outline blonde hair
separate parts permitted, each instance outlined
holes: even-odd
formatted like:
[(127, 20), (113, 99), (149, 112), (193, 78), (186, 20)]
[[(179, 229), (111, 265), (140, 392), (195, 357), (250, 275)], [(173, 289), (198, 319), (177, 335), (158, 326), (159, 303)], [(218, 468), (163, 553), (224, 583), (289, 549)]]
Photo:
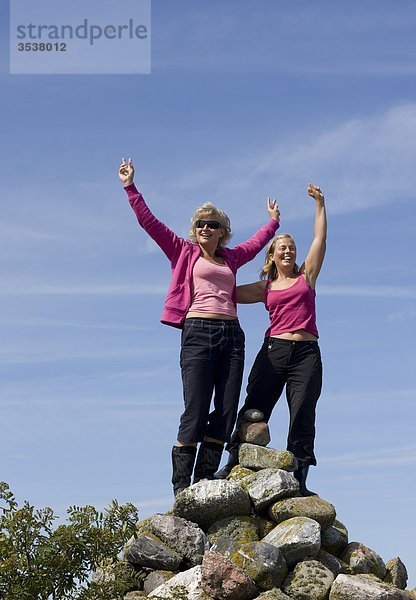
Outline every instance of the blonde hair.
[[(274, 281), (278, 278), (278, 271), (275, 263), (272, 257), (273, 257), (276, 245), (281, 239), (290, 239), (293, 243), (296, 250), (296, 245), (293, 237), (289, 234), (285, 233), (281, 233), (272, 240), (267, 247), (265, 257), (265, 261), (263, 266), (260, 272), (260, 279), (270, 279)], [(294, 268), (294, 274), (297, 274), (299, 270), (299, 266), (295, 263)]]
[(195, 224), (198, 219), (210, 219), (219, 221), (224, 232), (222, 237), (219, 239), (218, 246), (225, 246), (230, 240), (232, 236), (230, 225), (230, 220), (226, 213), (217, 208), (214, 204), (207, 202), (200, 207), (196, 209), (191, 219), (191, 226), (189, 234), (190, 240), (195, 243), (197, 242), (196, 233), (196, 228)]

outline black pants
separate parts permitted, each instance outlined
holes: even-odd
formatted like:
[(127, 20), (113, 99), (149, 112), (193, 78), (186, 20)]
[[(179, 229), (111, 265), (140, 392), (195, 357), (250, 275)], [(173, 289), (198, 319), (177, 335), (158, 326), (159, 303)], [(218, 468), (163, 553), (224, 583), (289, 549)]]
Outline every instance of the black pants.
[[(244, 365), (244, 334), (237, 320), (223, 320), (199, 318), (185, 319), (182, 335), (180, 361), (182, 376), (185, 409), (181, 417), (177, 441), (186, 442), (201, 442), (206, 436), (223, 441), (229, 440), (236, 419)], [(210, 414), (210, 404), (214, 392), (214, 409)]]
[[(286, 383), (286, 395), (289, 408), (290, 420), (287, 447), (297, 458), (300, 466), (316, 465), (316, 459), (314, 454), (315, 422), (316, 405), (320, 395), (322, 386), (322, 366), (319, 346), (316, 341), (293, 341), (270, 337), (266, 339), (255, 360), (249, 376), (245, 403), (239, 412), (237, 421), (241, 420), (246, 410), (254, 408), (263, 411), (266, 423), (270, 418), (274, 407), (282, 393), (283, 389)], [(226, 449), (232, 452), (236, 450), (240, 441), (236, 431)]]

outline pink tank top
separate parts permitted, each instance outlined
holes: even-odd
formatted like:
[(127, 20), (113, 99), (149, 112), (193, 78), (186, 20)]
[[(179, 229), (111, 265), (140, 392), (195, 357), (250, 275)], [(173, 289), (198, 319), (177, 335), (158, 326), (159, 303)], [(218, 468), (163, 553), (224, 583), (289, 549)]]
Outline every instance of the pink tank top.
[(191, 305), (189, 311), (221, 314), (233, 317), (237, 317), (237, 312), (232, 299), (232, 295), (235, 285), (235, 276), (227, 264), (214, 264), (203, 258), (199, 257), (194, 265), (192, 277), (193, 281), (193, 289)]
[(298, 274), (296, 282), (291, 287), (281, 290), (269, 290), (270, 281), (267, 284), (265, 290), (265, 306), (269, 313), (270, 322), (270, 326), (266, 333), (266, 337), (295, 331), (301, 329), (318, 337), (318, 333), (316, 322), (315, 302), (316, 292), (310, 286), (302, 274)]

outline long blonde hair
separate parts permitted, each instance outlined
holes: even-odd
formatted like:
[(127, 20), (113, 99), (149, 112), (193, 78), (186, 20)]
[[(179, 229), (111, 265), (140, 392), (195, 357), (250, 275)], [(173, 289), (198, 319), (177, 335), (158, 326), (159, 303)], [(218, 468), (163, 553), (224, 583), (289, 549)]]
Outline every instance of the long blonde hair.
[(196, 233), (196, 228), (195, 224), (198, 219), (211, 219), (219, 221), (224, 231), (224, 235), (219, 239), (218, 246), (225, 246), (230, 241), (232, 234), (230, 224), (230, 220), (226, 213), (217, 208), (214, 204), (207, 202), (200, 207), (196, 209), (191, 219), (191, 226), (189, 234), (190, 240), (195, 243), (197, 242)]
[[(294, 245), (296, 250), (296, 245), (293, 237), (289, 234), (285, 233), (281, 233), (272, 240), (269, 244), (266, 250), (265, 261), (263, 266), (260, 272), (260, 279), (269, 279), (273, 281), (278, 278), (278, 271), (275, 263), (272, 258), (274, 254), (276, 245), (281, 239), (290, 239)], [(294, 274), (297, 274), (299, 270), (299, 266), (295, 263), (294, 268)]]

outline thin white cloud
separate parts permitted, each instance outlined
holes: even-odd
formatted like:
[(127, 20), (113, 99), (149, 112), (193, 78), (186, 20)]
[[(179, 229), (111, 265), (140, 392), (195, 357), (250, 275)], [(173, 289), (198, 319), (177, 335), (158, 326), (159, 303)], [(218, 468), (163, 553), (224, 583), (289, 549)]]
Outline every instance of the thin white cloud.
[(136, 380), (152, 380), (157, 381), (163, 379), (165, 382), (171, 376), (178, 376), (176, 368), (172, 370), (170, 365), (167, 367), (165, 363), (163, 366), (155, 369), (143, 369), (145, 368), (117, 372), (104, 375), (104, 379), (109, 380), (138, 381)]
[(27, 228), (14, 226), (11, 224), (6, 226), (0, 226), (0, 238), (3, 243), (19, 243), (19, 244), (27, 242), (66, 242), (70, 241), (70, 237), (39, 229)]
[(151, 354), (159, 355), (170, 350), (166, 348), (140, 348), (136, 347), (113, 350), (102, 350), (94, 349), (88, 350), (84, 349), (56, 348), (52, 345), (48, 348), (40, 348), (38, 344), (34, 344), (31, 348), (13, 350), (9, 349), (0, 352), (0, 365), (47, 363), (78, 360), (112, 360), (130, 358), (134, 356), (147, 356)]
[[(24, 296), (39, 295), (52, 296), (56, 295), (71, 296), (79, 295), (84, 296), (92, 295), (115, 296), (150, 296), (154, 295), (161, 296), (166, 295), (167, 285), (141, 284), (121, 284), (103, 283), (78, 285), (28, 282), (3, 278), (0, 282), (0, 294), (4, 296)], [(398, 298), (407, 298), (412, 299), (416, 298), (416, 289), (410, 287), (378, 286), (351, 284), (353, 285), (319, 285), (319, 295), (336, 296), (352, 296)], [(109, 324), (97, 325), (73, 321), (56, 321), (44, 319), (34, 320), (14, 320), (2, 321), (6, 324), (10, 324), (34, 326), (39, 325), (59, 327), (70, 327), (110, 329), (138, 329), (142, 330), (146, 328), (138, 327), (122, 326)]]
[(327, 466), (341, 467), (395, 467), (412, 465), (416, 465), (416, 446), (412, 445), (395, 448), (384, 449), (373, 452), (360, 453), (358, 454), (353, 453), (337, 455), (329, 457), (324, 456), (320, 458), (320, 464)]
[[(158, 367), (149, 366), (142, 364), (140, 368), (119, 370), (107, 366), (104, 372), (100, 370), (98, 372), (94, 371), (83, 374), (78, 372), (61, 374), (52, 377), (47, 375), (35, 381), (31, 378), (7, 381), (3, 378), (0, 384), (0, 404), (10, 402), (13, 407), (21, 402), (26, 403), (29, 398), (31, 404), (49, 402), (56, 403), (57, 392), (62, 397), (73, 394), (74, 390), (82, 390), (87, 386), (93, 384), (95, 390), (97, 381), (101, 382), (121, 381), (125, 382), (139, 380), (143, 381), (150, 380), (158, 381), (163, 379), (165, 382), (172, 378), (178, 385), (180, 381), (176, 364), (168, 364), (164, 358)], [(151, 405), (146, 398), (142, 399), (135, 394), (131, 398), (123, 396), (122, 406), (130, 406), (134, 407), (138, 404), (142, 406), (169, 405), (170, 401), (165, 398), (158, 400), (153, 393)], [(106, 394), (99, 397), (91, 396), (82, 400), (86, 404), (95, 402), (101, 405), (106, 402), (105, 397), (111, 405), (114, 399), (107, 384)], [(139, 355), (149, 355), (152, 364), (154, 355), (167, 354), (171, 355), (174, 349), (168, 348), (162, 351), (158, 348), (141, 350)], [(133, 360), (136, 364), (136, 354)], [(127, 351), (129, 357), (131, 352)]]
[(161, 415), (166, 416), (168, 409), (177, 410), (178, 407), (174, 405), (171, 398), (165, 399), (152, 398), (151, 400), (137, 396), (129, 398), (123, 397), (121, 401), (119, 396), (113, 393), (107, 396), (103, 394), (99, 396), (93, 394), (87, 395), (81, 390), (67, 390), (60, 392), (58, 401), (56, 391), (47, 391), (41, 392), (36, 389), (32, 393), (27, 389), (20, 392), (13, 390), (2, 392), (2, 397), (0, 403), (3, 409), (10, 408), (13, 412), (19, 407), (27, 406), (29, 401), (31, 409), (35, 408), (37, 410), (51, 406), (56, 406), (60, 403), (64, 406), (69, 398), (76, 396), (77, 404), (83, 407), (84, 411), (99, 409), (101, 414), (105, 411), (109, 414), (113, 414), (118, 413), (123, 414), (139, 412), (142, 414), (147, 409)]
[(394, 397), (396, 404), (410, 402), (413, 406), (416, 396), (416, 388), (397, 388), (395, 389), (382, 389), (374, 391), (368, 390), (362, 392), (360, 391), (357, 392), (351, 391), (340, 393), (328, 393), (325, 398), (332, 404), (338, 404), (356, 406), (375, 402), (378, 404), (384, 405), (391, 401)]
[(4, 326), (23, 327), (41, 327), (81, 329), (116, 330), (115, 331), (125, 330), (128, 331), (148, 331), (152, 329), (149, 327), (128, 325), (113, 323), (93, 323), (78, 321), (74, 321), (56, 320), (44, 318), (20, 319), (14, 319), (0, 319), (0, 325)]
[(416, 299), (416, 289), (412, 288), (389, 286), (378, 286), (360, 285), (325, 285), (319, 286), (319, 294), (329, 296), (346, 296), (392, 298)]
[(162, 505), (166, 506), (171, 505), (173, 501), (171, 496), (165, 496), (167, 497), (156, 498), (145, 500), (139, 500), (137, 501), (137, 505), (141, 507), (153, 507), (157, 505)]
[(150, 295), (162, 295), (166, 293), (167, 289), (166, 285), (140, 284), (85, 283), (81, 285), (77, 283), (72, 284), (68, 283), (57, 284), (29, 281), (24, 281), (5, 278), (0, 280), (0, 294), (4, 296), (19, 295), (19, 296), (42, 295), (105, 295), (109, 296)]
[[(312, 126), (287, 134), (271, 128), (269, 139), (251, 145), (249, 151), (233, 153), (230, 146), (216, 160), (208, 156), (209, 167), (197, 168), (201, 161), (192, 160), (188, 171), (182, 170), (180, 176), (167, 178), (167, 183), (161, 183), (156, 174), (146, 184), (149, 206), (180, 235), (187, 235), (187, 224), (195, 204), (209, 199), (227, 210), (232, 218), (234, 230), (250, 227), (265, 220), (267, 195), (277, 196), (281, 207), (282, 226), (292, 220), (310, 216), (314, 206), (305, 191), (309, 181), (320, 184), (326, 194), (328, 213), (346, 214), (386, 204), (412, 200), (414, 196), (414, 165), (416, 161), (416, 103), (396, 105), (383, 113), (351, 119), (318, 128)], [(33, 227), (23, 231), (22, 243), (13, 245), (13, 253), (27, 253), (27, 244), (40, 241), (52, 244), (59, 239), (72, 246), (85, 253), (104, 252), (110, 240), (117, 243), (126, 236), (136, 255), (160, 252), (159, 248), (140, 230), (125, 204), (124, 192), (116, 187), (103, 190), (98, 221), (95, 202), (85, 204), (83, 185), (82, 180), (65, 192), (58, 205), (40, 189), (33, 192), (40, 199), (40, 209), (28, 203), (25, 208)], [(8, 208), (10, 213), (4, 217), (14, 239), (18, 237), (20, 215)], [(32, 284), (41, 293), (53, 293), (50, 288)], [(61, 291), (54, 285), (55, 293), (71, 293), (65, 285)], [(117, 286), (112, 290), (107, 286), (102, 293), (118, 293)], [(135, 286), (123, 286), (127, 293), (135, 293)], [(61, 216), (61, 205), (66, 206), (65, 223)], [(139, 293), (147, 293), (148, 286), (139, 286)], [(5, 257), (10, 251), (8, 244), (4, 244)], [(69, 286), (76, 293), (81, 286)], [(17, 199), (10, 202), (12, 207), (17, 204)]]
[(394, 107), (384, 113), (373, 116), (352, 119), (324, 130), (299, 131), (284, 139), (276, 132), (277, 143), (261, 150), (252, 149), (251, 154), (234, 161), (222, 160), (208, 169), (194, 170), (173, 183), (179, 192), (204, 189), (208, 198), (238, 198), (239, 219), (236, 225), (246, 227), (259, 220), (260, 202), (253, 203), (253, 198), (276, 194), (280, 203), (282, 223), (309, 215), (313, 207), (306, 194), (306, 187), (309, 182), (320, 184), (326, 195), (328, 211), (332, 213), (345, 214), (398, 201), (408, 201), (414, 198), (414, 165), (416, 161), (416, 102)]
[(393, 312), (392, 313), (388, 315), (387, 319), (389, 322), (410, 321), (416, 318), (416, 310), (412, 309), (410, 310), (401, 310)]
[[(215, 2), (212, 6), (206, 5), (203, 12), (191, 7), (179, 18), (167, 18), (158, 23), (158, 36), (163, 41), (153, 59), (153, 64), (157, 69), (223, 73), (265, 72), (298, 75), (394, 75), (413, 74), (415, 68), (409, 57), (404, 40), (412, 40), (415, 23), (414, 11), (404, 6), (399, 14), (392, 14), (392, 10), (369, 10), (366, 4), (355, 7), (354, 14), (342, 9), (342, 16), (336, 3), (327, 4), (324, 12), (319, 3), (303, 4), (301, 11), (290, 3), (271, 3), (259, 10), (253, 9), (254, 4), (241, 2), (237, 12), (234, 5), (221, 4), (221, 15)], [(349, 41), (349, 51), (345, 52), (345, 40)], [(317, 34), (321, 43), (317, 43)], [(386, 46), (390, 52), (385, 53)]]
[(173, 499), (172, 495), (163, 497), (145, 500), (141, 500), (140, 498), (133, 502), (134, 505), (138, 507), (140, 518), (141, 519), (149, 517), (156, 513), (162, 512), (166, 512), (173, 504)]

